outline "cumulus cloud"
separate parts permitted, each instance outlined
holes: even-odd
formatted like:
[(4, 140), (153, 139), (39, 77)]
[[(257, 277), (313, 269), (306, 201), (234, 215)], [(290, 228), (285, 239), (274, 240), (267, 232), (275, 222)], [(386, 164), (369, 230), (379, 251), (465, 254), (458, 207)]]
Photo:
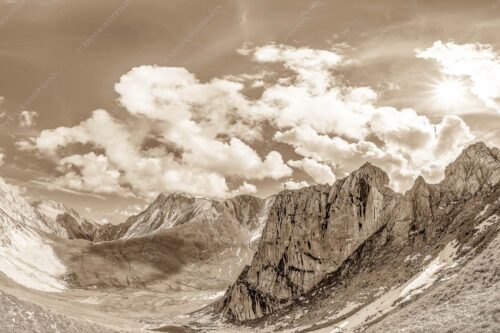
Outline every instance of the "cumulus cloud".
[(0, 150), (0, 165), (1, 167), (4, 163), (5, 154), (1, 151), (3, 150)]
[[(443, 174), (444, 166), (459, 154), (461, 149), (473, 139), (468, 127), (458, 116), (446, 116), (437, 124), (410, 108), (400, 110), (389, 106), (379, 106), (377, 92), (371, 87), (349, 85), (336, 74), (349, 61), (335, 51), (270, 44), (259, 47), (245, 48), (239, 51), (267, 68), (259, 70), (267, 75), (215, 78), (204, 83), (184, 68), (142, 66), (134, 68), (122, 76), (115, 86), (119, 101), (126, 111), (119, 119), (102, 110), (95, 110), (90, 117), (74, 127), (61, 127), (43, 131), (36, 137), (18, 143), (19, 149), (34, 150), (56, 162), (58, 174), (54, 183), (74, 190), (151, 196), (164, 191), (176, 191), (221, 198), (237, 194), (258, 192), (252, 180), (274, 179), (291, 189), (309, 186), (308, 182), (291, 179), (292, 167), (304, 171), (316, 183), (331, 183), (368, 161), (388, 171), (393, 187), (399, 190), (407, 189), (418, 175), (422, 174), (430, 181), (438, 181)], [(273, 140), (290, 146), (299, 157), (286, 162), (279, 151), (264, 152), (256, 147), (267, 144), (263, 141), (270, 133)], [(255, 84), (263, 90), (258, 98), (251, 99), (244, 94), (244, 88)], [(68, 148), (75, 144), (91, 147), (90, 151), (79, 154), (68, 153)], [(267, 74), (278, 66), (284, 68), (280, 76)]]
[(120, 172), (111, 166), (107, 157), (103, 155), (97, 155), (93, 152), (83, 155), (73, 155), (62, 158), (59, 162), (58, 169), (63, 175), (56, 179), (54, 185), (63, 187), (78, 191), (83, 191), (92, 192), (96, 189), (99, 189), (99, 193), (120, 193), (124, 190), (119, 184)]
[(276, 132), (275, 140), (293, 146), (297, 154), (324, 163), (330, 164), (334, 169), (337, 176), (342, 177), (368, 161), (380, 167), (389, 173), (393, 187), (398, 190), (408, 189), (418, 175), (424, 175), (428, 181), (437, 182), (442, 178), (445, 166), (453, 160), (460, 152), (463, 147), (473, 139), (468, 127), (461, 119), (455, 116), (447, 116), (437, 125), (429, 125), (431, 129), (428, 138), (418, 145), (406, 142), (401, 142), (397, 140), (386, 140), (384, 147), (379, 147), (375, 143), (365, 140), (360, 140), (356, 142), (349, 142), (337, 136), (331, 136), (320, 134), (310, 127), (306, 126), (297, 127), (283, 132)]
[(182, 131), (189, 131), (193, 133), (202, 132), (205, 136), (213, 138), (219, 135), (235, 136), (249, 140), (261, 138), (260, 127), (256, 126), (258, 122), (264, 120), (266, 115), (252, 105), (241, 92), (244, 87), (243, 83), (223, 79), (215, 78), (208, 82), (202, 83), (191, 73), (183, 68), (148, 66), (141, 66), (133, 69), (121, 77), (120, 81), (115, 85), (115, 89), (119, 96), (119, 101), (132, 114), (163, 121), (167, 124), (174, 125), (169, 129), (174, 133), (170, 134), (178, 140), (182, 139)]
[(334, 83), (334, 77), (330, 75), (330, 71), (342, 63), (342, 56), (337, 53), (332, 51), (307, 48), (296, 48), (285, 45), (280, 45), (270, 44), (252, 49), (246, 48), (240, 50), (240, 53), (248, 55), (251, 54), (255, 61), (263, 63), (282, 63), (287, 68), (297, 73), (296, 84), (301, 87), (307, 89), (313, 93), (319, 93), (323, 92)]
[(38, 113), (34, 111), (25, 111), (27, 110), (23, 111), (19, 114), (19, 126), (24, 128), (28, 128), (33, 127), (36, 123), (36, 118), (38, 117)]
[(471, 44), (458, 44), (454, 42), (443, 43), (442, 41), (436, 41), (432, 46), (424, 50), (417, 49), (417, 57), (425, 59), (431, 59), (440, 64), (442, 73), (446, 75), (463, 78), (469, 80), (471, 92), (484, 102), (486, 106), (490, 107), (500, 112), (500, 55), (489, 45), (477, 43)]
[(282, 184), (283, 188), (289, 190), (297, 190), (301, 188), (307, 187), (310, 185), (305, 181), (300, 181), (300, 182), (292, 180), (288, 180)]
[(294, 160), (288, 161), (288, 165), (302, 170), (310, 176), (316, 183), (323, 184), (333, 184), (335, 180), (335, 176), (332, 171), (330, 166), (325, 165), (320, 163), (313, 159), (305, 158), (301, 160), (292, 161)]
[(255, 185), (245, 182), (235, 190), (231, 192), (232, 197), (233, 196), (247, 194), (254, 194), (257, 192), (257, 188)]
[[(183, 192), (200, 195), (218, 197), (226, 197), (231, 195), (256, 192), (255, 186), (246, 182), (232, 191), (226, 181), (226, 177), (235, 177), (247, 180), (251, 179), (280, 178), (291, 175), (291, 169), (286, 165), (278, 152), (272, 151), (262, 159), (256, 151), (235, 136), (225, 143), (207, 133), (194, 121), (189, 120), (186, 128), (179, 124), (175, 126), (164, 120), (146, 118), (142, 125), (136, 122), (124, 123), (114, 118), (104, 110), (95, 110), (91, 117), (74, 127), (62, 127), (51, 130), (45, 130), (30, 142), (25, 141), (18, 143), (18, 148), (26, 150), (36, 150), (43, 155), (53, 159), (58, 163), (57, 171), (61, 174), (53, 183), (73, 190), (101, 193), (116, 193), (124, 195), (131, 193), (147, 197), (163, 191)], [(61, 149), (74, 143), (89, 144), (104, 151), (104, 155), (89, 154), (60, 157)], [(153, 132), (157, 147), (144, 147), (144, 143)], [(173, 144), (179, 148), (178, 155), (167, 148), (167, 144)]]

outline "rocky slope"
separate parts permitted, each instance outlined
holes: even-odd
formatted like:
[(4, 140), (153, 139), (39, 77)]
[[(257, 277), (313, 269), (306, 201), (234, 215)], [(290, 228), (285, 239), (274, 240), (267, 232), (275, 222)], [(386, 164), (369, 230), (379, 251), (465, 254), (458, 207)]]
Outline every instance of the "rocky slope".
[(213, 207), (214, 202), (208, 199), (202, 198), (197, 198), (183, 194), (174, 193), (170, 194), (160, 194), (151, 205), (150, 205), (141, 213), (130, 218), (126, 223), (131, 223), (130, 227), (122, 237), (127, 239), (150, 235), (156, 232), (189, 222), (193, 218), (197, 215)]
[[(248, 233), (249, 242), (258, 242), (267, 218), (271, 204), (275, 198), (273, 197), (263, 200), (259, 198), (247, 195), (241, 195), (220, 202), (203, 198), (198, 198), (183, 194), (175, 193), (169, 194), (160, 194), (151, 205), (139, 214), (131, 217), (123, 224), (115, 226), (115, 229), (120, 228), (120, 230), (115, 230), (107, 226), (96, 231), (96, 239), (109, 240), (122, 238), (129, 239), (140, 237), (149, 236), (159, 232), (197, 220), (200, 216), (217, 215), (223, 214), (225, 218), (229, 219), (238, 224)], [(112, 236), (103, 235), (107, 230)]]
[(43, 308), (34, 304), (20, 300), (15, 297), (0, 292), (0, 331), (11, 333), (33, 333), (48, 332), (71, 333), (77, 332), (82, 333), (117, 333), (120, 331), (105, 328), (101, 326), (90, 323), (83, 320), (77, 320)]
[[(259, 232), (265, 222), (269, 205), (263, 200), (249, 196), (240, 196), (218, 203), (210, 202), (205, 206), (208, 200), (190, 198), (176, 195), (162, 196), (138, 216), (132, 227), (143, 227), (146, 235), (129, 238), (125, 237), (105, 242), (73, 242), (61, 241), (55, 244), (56, 251), (66, 264), (68, 269), (68, 280), (70, 285), (84, 288), (97, 286), (106, 287), (143, 286), (166, 280), (192, 281), (196, 284), (202, 284), (204, 279), (214, 281), (225, 286), (233, 281), (243, 266), (249, 263), (253, 255), (252, 241), (261, 237)], [(157, 210), (158, 202), (180, 201), (184, 203), (192, 202), (192, 205), (179, 205), (172, 213), (166, 210), (156, 214), (149, 214)], [(166, 227), (160, 221), (171, 223), (174, 219), (148, 219), (150, 216), (174, 216), (178, 222)], [(203, 271), (202, 275), (192, 273)], [(152, 224), (142, 223), (147, 221)]]
[[(255, 250), (251, 248), (252, 242), (258, 241), (269, 211), (269, 201), (249, 196), (240, 196), (220, 202), (178, 194), (161, 195), (144, 211), (119, 225), (98, 225), (82, 217), (76, 212), (61, 204), (49, 201), (28, 203), (0, 179), (0, 255), (0, 271), (17, 282), (31, 288), (47, 291), (59, 291), (68, 287), (100, 287), (142, 286), (181, 275), (196, 265), (203, 266), (199, 271), (210, 271), (207, 276), (195, 275), (195, 283), (203, 283), (204, 278), (221, 283), (230, 283), (242, 266), (248, 263)], [(219, 266), (224, 262), (225, 271)]]
[[(280, 193), (273, 207), (258, 250), (250, 266), (243, 271), (235, 284), (229, 288), (224, 298), (214, 305), (214, 309), (230, 320), (265, 325), (280, 322), (282, 327), (309, 330), (338, 324), (335, 330), (353, 331), (393, 310), (395, 305), (403, 304), (431, 284), (430, 280), (437, 278), (439, 272), (455, 266), (449, 252), (458, 251), (463, 258), (467, 251), (480, 249), (489, 241), (475, 236), (484, 221), (489, 225), (496, 225), (495, 211), (499, 206), (500, 152), (479, 143), (466, 149), (446, 170), (446, 177), (440, 184), (430, 185), (421, 178), (417, 179), (413, 188), (404, 195), (395, 194), (385, 187), (387, 176), (380, 169), (366, 165), (345, 178), (337, 181), (332, 187), (318, 186)], [(347, 324), (341, 320), (357, 312), (361, 313)], [(255, 321), (263, 315), (265, 320)]]

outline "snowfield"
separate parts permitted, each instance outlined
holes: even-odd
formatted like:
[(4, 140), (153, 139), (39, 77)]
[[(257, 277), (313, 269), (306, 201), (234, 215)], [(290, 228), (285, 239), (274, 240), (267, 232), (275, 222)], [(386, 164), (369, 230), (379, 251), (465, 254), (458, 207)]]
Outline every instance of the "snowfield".
[(49, 292), (59, 292), (65, 289), (65, 285), (60, 278), (66, 273), (66, 269), (64, 265), (55, 254), (51, 246), (43, 241), (34, 231), (25, 229), (16, 229), (11, 231), (8, 235), (3, 235), (0, 248), (0, 271), (4, 274), (18, 283), (29, 288)]
[(29, 203), (9, 187), (1, 178), (0, 180), (0, 272), (22, 285), (37, 290), (49, 292), (57, 292), (65, 289), (65, 285), (60, 278), (65, 274), (66, 268), (56, 255), (51, 247), (36, 230), (45, 230), (46, 226), (40, 221)]

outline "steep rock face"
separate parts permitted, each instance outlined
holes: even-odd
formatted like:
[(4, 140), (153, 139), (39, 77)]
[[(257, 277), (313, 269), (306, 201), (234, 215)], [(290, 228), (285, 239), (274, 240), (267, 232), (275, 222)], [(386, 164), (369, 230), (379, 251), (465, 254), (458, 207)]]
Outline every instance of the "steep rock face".
[(138, 215), (132, 217), (125, 223), (132, 224), (122, 237), (127, 239), (150, 235), (160, 230), (162, 230), (186, 223), (192, 219), (197, 215), (213, 207), (215, 202), (211, 200), (203, 198), (197, 198), (182, 194), (174, 193), (168, 195), (160, 194), (152, 204), (144, 211)]
[[(459, 197), (451, 197), (450, 187), (441, 184), (452, 184), (448, 177), (440, 184), (428, 184), (420, 176), (412, 187), (396, 205), (387, 224), (360, 245), (356, 251), (348, 257), (336, 271), (328, 275), (310, 291), (256, 324), (263, 327), (279, 322), (282, 329), (293, 331), (307, 331), (330, 332), (340, 331), (351, 332), (363, 331), (378, 321), (376, 332), (399, 331), (410, 322), (413, 330), (422, 331), (422, 327), (434, 327), (424, 331), (447, 332), (451, 326), (456, 331), (475, 331), (470, 329), (472, 320), (478, 323), (492, 322), (491, 305), (495, 300), (491, 296), (498, 279), (498, 267), (492, 264), (496, 254), (489, 252), (487, 261), (483, 251), (496, 242), (498, 247), (500, 224), (500, 181), (489, 178), (480, 178), (476, 189)], [(492, 175), (498, 172), (499, 165), (477, 157), (468, 167)], [(476, 156), (476, 149), (483, 150), (482, 145), (473, 145), (464, 151), (452, 168), (462, 169), (461, 161), (467, 160), (467, 156)], [(466, 267), (482, 256), (484, 263), (472, 269)], [(430, 320), (424, 324), (414, 321), (415, 317)], [(397, 316), (397, 311), (406, 313), (406, 317)], [(439, 321), (447, 324), (438, 329)], [(440, 296), (436, 297), (436, 290), (440, 291)], [(407, 322), (402, 326), (399, 320)], [(447, 316), (441, 316), (444, 310)]]
[(448, 165), (445, 171), (445, 178), (438, 184), (427, 184), (422, 177), (417, 178), (413, 187), (404, 195), (404, 199), (400, 204), (401, 210), (396, 213), (399, 218), (409, 222), (395, 227), (406, 229), (401, 231), (407, 236), (399, 235), (398, 239), (402, 242), (406, 242), (409, 238), (414, 242), (419, 242), (423, 243), (440, 235), (444, 231), (444, 226), (436, 222), (451, 214), (455, 208), (455, 204), (461, 203), (475, 197), (488, 194), (500, 181), (500, 151), (496, 148), (488, 148), (484, 143), (480, 142), (468, 147), (459, 155), (455, 161)]
[(257, 252), (249, 269), (244, 271), (234, 286), (229, 289), (225, 297), (218, 306), (228, 318), (241, 321), (253, 319), (271, 312), (278, 305), (309, 290), (329, 273), (333, 271), (366, 239), (387, 222), (388, 214), (395, 205), (399, 196), (386, 187), (389, 181), (388, 176), (381, 170), (369, 164), (366, 164), (346, 178), (339, 180), (332, 186), (314, 186), (295, 191), (284, 191), (277, 196), (272, 208)]

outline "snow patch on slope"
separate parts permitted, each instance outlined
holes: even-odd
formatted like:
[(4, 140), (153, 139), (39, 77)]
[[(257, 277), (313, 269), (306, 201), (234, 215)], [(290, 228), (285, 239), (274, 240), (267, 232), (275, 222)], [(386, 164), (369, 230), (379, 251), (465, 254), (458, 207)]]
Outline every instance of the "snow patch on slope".
[(33, 289), (49, 292), (60, 292), (66, 288), (65, 284), (58, 278), (67, 272), (63, 263), (58, 259), (50, 245), (45, 243), (34, 231), (20, 228), (13, 230), (0, 238), (0, 271), (8, 277), (20, 284)]
[(476, 219), (479, 219), (480, 218), (486, 213), (490, 206), (488, 203), (483, 209), (476, 217)]
[(433, 284), (437, 278), (437, 273), (444, 267), (445, 263), (436, 258), (427, 266), (425, 270), (406, 286), (402, 291), (400, 295), (404, 301), (410, 300), (412, 296), (421, 293)]
[(259, 214), (258, 219), (258, 228), (255, 229), (252, 234), (250, 240), (250, 242), (254, 242), (260, 239), (262, 235), (263, 231), (268, 219), (270, 211), (275, 201), (276, 197), (272, 195), (272, 197), (267, 198), (262, 209)]
[(57, 257), (48, 242), (44, 240), (38, 230), (50, 232), (49, 228), (40, 220), (32, 206), (0, 178), (0, 272), (18, 283), (27, 287), (43, 291), (56, 292), (65, 289), (65, 284), (58, 278), (66, 272), (66, 268)]
[(400, 295), (404, 299), (401, 301), (409, 301), (413, 296), (421, 293), (435, 282), (440, 272), (444, 269), (453, 267), (456, 265), (453, 259), (456, 253), (457, 242), (456, 240), (447, 244), (445, 248), (441, 251), (435, 259), (430, 262), (420, 274), (405, 286)]
[(482, 232), (489, 228), (492, 225), (497, 224), (500, 219), (500, 217), (497, 215), (495, 214), (489, 217), (474, 228), (476, 231), (481, 233)]

